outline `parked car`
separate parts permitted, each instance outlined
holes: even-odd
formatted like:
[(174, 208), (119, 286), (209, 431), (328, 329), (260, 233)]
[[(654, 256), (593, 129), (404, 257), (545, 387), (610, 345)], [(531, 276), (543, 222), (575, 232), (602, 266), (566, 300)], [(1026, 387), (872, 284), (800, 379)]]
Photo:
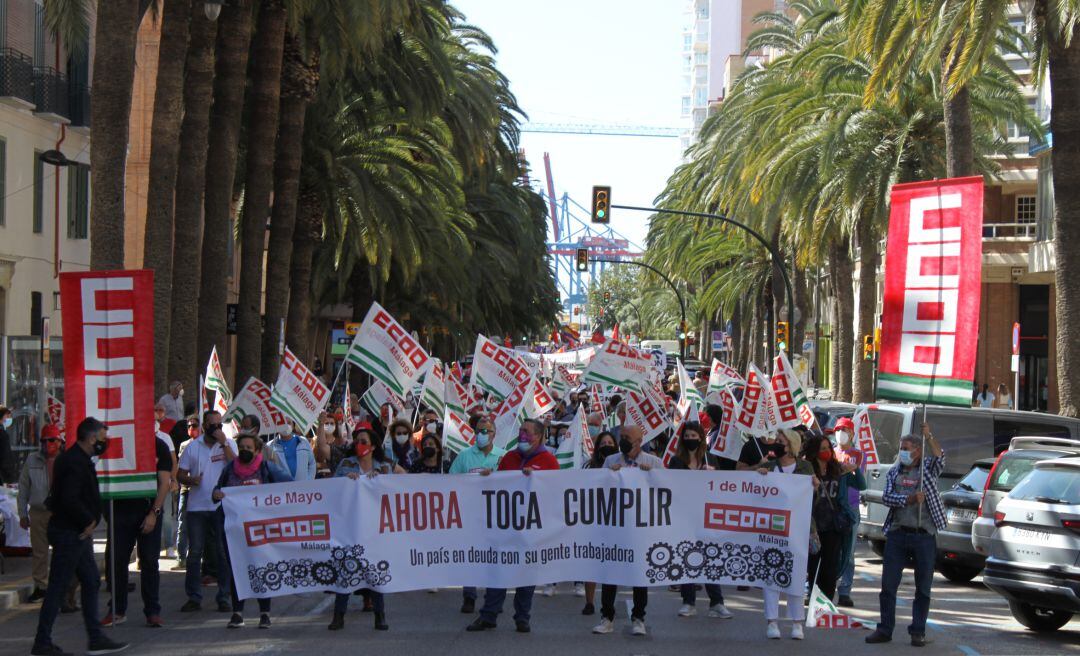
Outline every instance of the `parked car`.
[(982, 571), (986, 556), (979, 553), (971, 545), (971, 526), (976, 517), (983, 490), (995, 461), (991, 458), (977, 460), (969, 471), (947, 491), (940, 493), (946, 517), (947, 527), (937, 533), (937, 556), (936, 567), (948, 580), (959, 583), (968, 582)]
[(857, 406), (853, 404), (845, 402), (826, 400), (810, 400), (809, 405), (814, 413), (820, 427), (824, 432), (828, 433), (832, 431), (838, 419), (845, 417), (851, 418), (854, 414)]
[(989, 554), (991, 537), (995, 530), (994, 515), (998, 504), (1033, 468), (1036, 463), (1043, 460), (1075, 456), (1080, 456), (1080, 440), (1044, 437), (1018, 437), (1011, 440), (1009, 449), (999, 455), (987, 480), (978, 511), (978, 515), (971, 527), (970, 541), (977, 552), (985, 556)]
[[(993, 456), (1007, 448), (1012, 438), (1019, 435), (1050, 436), (1080, 439), (1080, 420), (1042, 413), (1001, 409), (931, 406), (925, 406), (926, 419), (946, 453), (946, 465), (938, 489), (946, 489), (966, 475), (976, 461)], [(879, 457), (879, 464), (867, 466), (867, 490), (862, 493), (861, 521), (858, 534), (868, 539), (875, 553), (883, 554), (885, 537), (881, 530), (889, 510), (881, 502), (887, 471), (896, 461), (900, 438), (907, 434), (918, 434), (923, 417), (923, 406), (914, 404), (870, 404), (867, 409)]]
[(983, 575), (984, 584), (1005, 598), (1015, 619), (1031, 630), (1042, 632), (1055, 631), (1069, 622), (1075, 613), (1080, 613), (1080, 456), (1035, 462), (1033, 469), (998, 505), (994, 514), (995, 530), (990, 541), (990, 552)]

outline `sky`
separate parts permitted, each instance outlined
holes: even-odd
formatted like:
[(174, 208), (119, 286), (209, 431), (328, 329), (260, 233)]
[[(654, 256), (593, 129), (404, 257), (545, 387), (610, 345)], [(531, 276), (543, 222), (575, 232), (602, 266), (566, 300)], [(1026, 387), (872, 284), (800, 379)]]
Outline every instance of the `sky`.
[[(687, 122), (680, 117), (680, 100), (684, 90), (680, 65), (684, 0), (544, 0), (536, 3), (519, 0), (451, 0), (469, 22), (489, 33), (498, 48), (497, 65), (509, 79), (519, 103), (532, 122), (637, 125), (680, 127)], [(521, 139), (534, 179), (544, 180), (543, 153), (550, 154), (557, 198), (565, 192), (582, 205), (589, 206), (592, 185), (611, 185), (613, 204), (650, 205), (680, 161), (680, 139), (535, 133), (526, 132)], [(643, 247), (647, 230), (647, 213), (613, 210), (611, 227)]]

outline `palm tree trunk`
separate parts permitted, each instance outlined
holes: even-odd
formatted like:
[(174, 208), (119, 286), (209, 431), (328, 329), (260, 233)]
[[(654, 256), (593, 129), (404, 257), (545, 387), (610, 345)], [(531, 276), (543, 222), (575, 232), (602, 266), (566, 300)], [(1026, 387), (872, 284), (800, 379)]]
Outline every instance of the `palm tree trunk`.
[[(170, 317), (174, 235), (174, 199), (180, 143), (177, 138), (183, 111), (184, 60), (188, 46), (191, 0), (165, 0), (162, 11), (158, 66), (154, 101), (147, 197), (147, 208), (143, 268), (154, 269), (154, 317)], [(167, 387), (171, 321), (158, 320), (155, 324), (154, 347), (155, 389), (162, 391)]]
[[(297, 209), (297, 201), (303, 146), (303, 137), (306, 109), (318, 86), (318, 52), (314, 52), (310, 63), (306, 61), (299, 40), (290, 32), (285, 35), (277, 155), (274, 164), (274, 196), (266, 268), (266, 290), (265, 313), (267, 326), (276, 326), (288, 314), (290, 268)], [(276, 332), (268, 330), (263, 333), (261, 361), (261, 378), (269, 384), (275, 380), (279, 367)], [(294, 327), (298, 330), (308, 330), (308, 325)]]
[(1059, 413), (1071, 417), (1080, 416), (1080, 292), (1080, 255), (1074, 245), (1080, 243), (1080, 188), (1074, 182), (1075, 173), (1080, 170), (1080, 27), (1073, 31), (1071, 43), (1066, 48), (1060, 35), (1049, 33), (1049, 74), (1051, 93), (1054, 99), (1050, 122), (1054, 143), (1052, 151), (1054, 206), (1054, 232), (1056, 267), (1055, 277), (1056, 355)]
[(730, 323), (732, 327), (730, 338), (732, 346), (732, 350), (729, 354), (728, 364), (739, 369), (742, 358), (742, 346), (741, 342), (742, 334), (743, 309), (741, 299), (737, 299), (732, 309), (730, 317)]
[[(370, 269), (366, 260), (362, 259), (354, 265), (349, 283), (353, 292), (352, 303), (352, 321), (360, 323), (366, 315), (374, 299), (370, 275)], [(365, 387), (369, 383), (368, 376), (357, 367), (352, 367), (350, 373), (350, 384), (353, 390), (359, 390), (357, 394), (362, 394)]]
[[(877, 257), (877, 240), (874, 232), (873, 215), (864, 209), (856, 226), (858, 245), (860, 249), (859, 262), (860, 266), (859, 273), (858, 329), (856, 333), (856, 344), (861, 344), (864, 335), (873, 335), (877, 288), (876, 279)], [(853, 403), (870, 403), (874, 401), (873, 378), (873, 361), (864, 359), (861, 348), (854, 348), (852, 367), (854, 372), (853, 383)]]
[(190, 40), (186, 56), (183, 92), (185, 110), (180, 128), (179, 159), (183, 164), (176, 172), (174, 232), (174, 252), (181, 265), (172, 268), (171, 324), (179, 328), (171, 333), (168, 365), (169, 379), (182, 381), (186, 389), (197, 390), (198, 361), (197, 356), (197, 332), (194, 328), (199, 322), (199, 287), (202, 264), (203, 208), (208, 141), (210, 106), (213, 98), (214, 50), (217, 22), (207, 20), (201, 3), (196, 0), (191, 4)]
[(306, 362), (311, 362), (310, 354), (311, 332), (311, 280), (312, 264), (315, 246), (321, 231), (323, 211), (318, 193), (308, 186), (301, 186), (298, 193), (297, 212), (292, 240), (292, 255), (290, 260), (288, 306), (286, 344), (291, 351)]
[(794, 271), (793, 290), (797, 312), (797, 320), (791, 328), (789, 351), (794, 354), (802, 354), (802, 347), (806, 332), (806, 324), (809, 314), (809, 303), (805, 268), (794, 265)]
[[(282, 0), (262, 0), (253, 44), (254, 58), (252, 66), (252, 95), (247, 126), (247, 142), (244, 204), (241, 222), (240, 261), (236, 377), (242, 381), (259, 373), (262, 342), (263, 267), (265, 254), (267, 225), (273, 188), (273, 168), (280, 102), (282, 56), (287, 15)], [(274, 338), (280, 333), (280, 319), (274, 323), (267, 321), (266, 330)]]
[(249, 0), (225, 3), (218, 22), (213, 102), (211, 111), (205, 182), (205, 207), (202, 255), (203, 266), (200, 275), (198, 344), (198, 363), (206, 363), (214, 346), (225, 342), (227, 279), (221, 272), (229, 270), (230, 221), (251, 33), (252, 5)]
[(850, 401), (852, 397), (852, 361), (854, 348), (853, 327), (854, 318), (853, 266), (846, 244), (839, 243), (833, 246), (833, 259), (836, 278), (836, 283), (834, 291), (837, 305), (836, 318), (837, 324), (833, 331), (835, 348), (837, 348), (837, 368), (838, 386), (836, 400)]
[[(970, 95), (966, 84), (950, 98), (942, 92), (946, 149), (946, 170), (948, 178), (973, 175), (974, 171), (974, 151), (971, 118)], [(954, 63), (949, 61), (945, 56), (942, 65), (942, 80), (949, 79)]]
[(140, 15), (138, 0), (114, 0), (97, 6), (91, 102), (91, 113), (94, 119), (91, 155), (91, 245), (90, 264), (92, 270), (111, 270), (124, 268), (125, 176), (138, 24)]

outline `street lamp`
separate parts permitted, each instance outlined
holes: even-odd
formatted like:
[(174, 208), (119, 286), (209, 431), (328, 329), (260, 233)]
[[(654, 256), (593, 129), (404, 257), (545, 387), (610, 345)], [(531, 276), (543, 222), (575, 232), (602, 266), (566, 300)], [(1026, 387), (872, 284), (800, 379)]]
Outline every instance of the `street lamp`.
[(225, 0), (204, 0), (204, 11), (206, 18), (210, 21), (216, 21), (219, 17)]

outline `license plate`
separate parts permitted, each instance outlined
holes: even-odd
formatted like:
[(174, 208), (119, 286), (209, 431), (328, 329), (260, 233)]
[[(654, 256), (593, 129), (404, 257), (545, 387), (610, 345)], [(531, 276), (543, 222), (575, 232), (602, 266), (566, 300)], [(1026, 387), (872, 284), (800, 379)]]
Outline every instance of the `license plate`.
[(976, 517), (976, 511), (968, 509), (949, 509), (947, 512), (947, 518), (949, 522), (973, 522)]
[(1051, 534), (1047, 531), (1035, 530), (1020, 528), (1016, 528), (1014, 534), (1014, 538), (1021, 540), (1027, 540), (1037, 542), (1049, 542), (1051, 538)]

